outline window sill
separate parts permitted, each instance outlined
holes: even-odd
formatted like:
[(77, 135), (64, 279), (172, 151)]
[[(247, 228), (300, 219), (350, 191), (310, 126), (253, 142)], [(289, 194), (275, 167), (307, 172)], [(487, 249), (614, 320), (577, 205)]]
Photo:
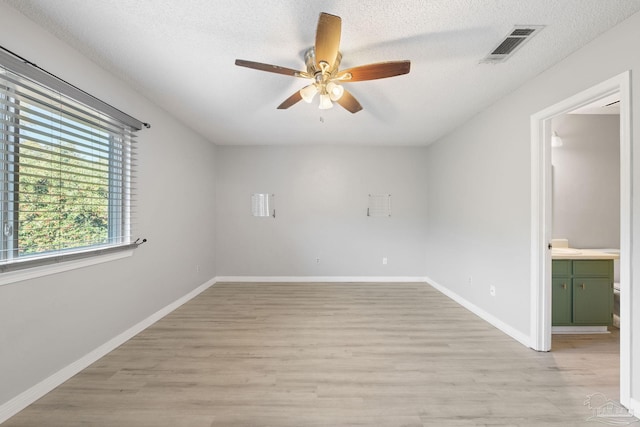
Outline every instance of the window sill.
[(133, 255), (133, 249), (119, 251), (75, 260), (65, 261), (53, 264), (45, 265), (0, 273), (0, 286), (37, 278), (86, 267), (125, 258)]

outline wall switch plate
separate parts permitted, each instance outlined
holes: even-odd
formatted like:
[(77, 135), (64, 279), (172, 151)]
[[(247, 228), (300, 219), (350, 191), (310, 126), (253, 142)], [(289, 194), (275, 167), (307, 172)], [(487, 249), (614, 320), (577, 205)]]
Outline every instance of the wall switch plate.
[(383, 257), (382, 260), (382, 264), (385, 265), (386, 265), (388, 260), (387, 261), (387, 257)]
[(491, 285), (489, 291), (491, 296), (495, 296), (496, 294), (496, 289), (494, 285)]

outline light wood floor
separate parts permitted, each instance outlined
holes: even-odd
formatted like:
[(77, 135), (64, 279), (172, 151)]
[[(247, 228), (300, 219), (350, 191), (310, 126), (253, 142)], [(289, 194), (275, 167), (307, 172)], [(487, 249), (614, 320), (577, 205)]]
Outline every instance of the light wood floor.
[(6, 422), (4, 426), (261, 426), (288, 427), (381, 426), (584, 426), (592, 411), (583, 404), (588, 395), (599, 392), (614, 400), (618, 398), (618, 334), (554, 337), (554, 352), (540, 353), (526, 348), (425, 284), (390, 283), (380, 284), (291, 284), (275, 283), (231, 284), (218, 283)]

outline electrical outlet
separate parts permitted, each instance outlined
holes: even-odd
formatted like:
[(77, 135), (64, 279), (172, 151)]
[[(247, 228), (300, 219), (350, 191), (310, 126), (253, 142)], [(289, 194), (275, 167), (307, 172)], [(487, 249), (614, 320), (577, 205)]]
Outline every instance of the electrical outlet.
[(319, 264), (320, 262), (320, 258), (316, 258), (316, 263)]
[(496, 294), (496, 289), (494, 285), (491, 285), (489, 289), (490, 294), (491, 296), (495, 296)]
[(468, 285), (472, 285), (472, 276), (469, 276), (468, 279)]
[(382, 259), (382, 263), (383, 265), (387, 265), (387, 261), (388, 261), (387, 257), (383, 257)]

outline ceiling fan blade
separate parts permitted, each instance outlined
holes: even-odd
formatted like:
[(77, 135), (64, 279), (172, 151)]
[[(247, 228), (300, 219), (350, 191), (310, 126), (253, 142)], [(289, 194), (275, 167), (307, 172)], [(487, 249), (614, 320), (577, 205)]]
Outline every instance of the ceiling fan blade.
[[(395, 61), (383, 62), (359, 66), (343, 70), (338, 73), (337, 78), (342, 80), (345, 82), (352, 82), (372, 80), (386, 78), (410, 73), (410, 60), (405, 60), (403, 61)], [(348, 78), (348, 74), (351, 74), (351, 78)]]
[(337, 16), (325, 13), (321, 13), (318, 21), (315, 44), (315, 55), (317, 68), (321, 71), (320, 62), (325, 62), (329, 65), (328, 69), (332, 71), (339, 49), (341, 34), (341, 18)]
[(356, 113), (362, 109), (361, 105), (355, 98), (351, 93), (346, 90), (345, 89), (342, 95), (336, 102), (351, 113)]
[(251, 61), (236, 59), (235, 65), (245, 67), (262, 71), (264, 71), (296, 77), (308, 78), (312, 77), (305, 72), (299, 71), (292, 69), (275, 65), (268, 64)]
[(296, 91), (296, 92), (280, 104), (277, 108), (278, 109), (287, 109), (301, 100), (302, 100), (302, 95), (301, 97), (300, 91)]

